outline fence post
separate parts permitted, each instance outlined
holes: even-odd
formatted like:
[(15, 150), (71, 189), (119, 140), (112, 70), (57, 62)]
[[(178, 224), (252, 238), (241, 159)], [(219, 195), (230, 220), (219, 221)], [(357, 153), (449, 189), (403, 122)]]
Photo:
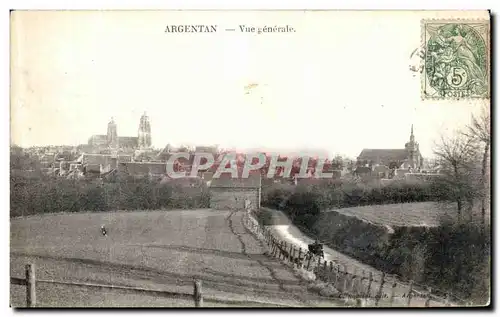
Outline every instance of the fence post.
[(310, 263), (312, 259), (312, 255), (310, 253), (309, 255), (306, 269), (309, 270), (310, 266)]
[(285, 240), (282, 245), (283, 246), (282, 253), (283, 259), (284, 261), (287, 257), (286, 254), (287, 244)]
[(36, 286), (35, 265), (33, 264), (27, 264), (25, 267), (26, 289), (26, 301), (27, 307), (36, 307)]
[(408, 292), (407, 308), (408, 307), (410, 306), (412, 296), (413, 280), (410, 280)]
[(365, 270), (362, 269), (361, 276), (359, 280), (359, 287), (358, 285), (359, 291), (359, 296), (364, 296), (365, 294), (365, 290), (364, 292), (365, 287), (364, 282), (366, 278), (365, 275)]
[(358, 287), (359, 282), (357, 283), (358, 274), (357, 276), (358, 267), (355, 266), (354, 268), (353, 275), (351, 282), (351, 287), (352, 293), (356, 296), (358, 296), (358, 291), (359, 285)]
[(363, 305), (362, 306), (362, 302), (361, 298), (357, 297), (356, 300), (356, 307), (362, 307)]
[(292, 250), (293, 252), (294, 246), (292, 243), (290, 243), (289, 254), (288, 258), (290, 258), (287, 260), (292, 261), (293, 261)]
[(450, 297), (449, 293), (446, 293), (445, 302), (445, 306), (449, 307), (450, 305), (451, 307), (450, 302)]
[(430, 287), (428, 287), (428, 291), (427, 298), (425, 302), (425, 307), (430, 307), (430, 303), (431, 297), (432, 288)]
[(373, 279), (373, 274), (370, 270), (369, 275), (369, 280), (367, 289), (366, 294), (366, 298), (370, 298), (371, 294), (370, 292), (371, 290), (371, 286)]
[(395, 288), (397, 285), (398, 284), (394, 281), (391, 288), (390, 301), (390, 306), (392, 307), (394, 301), (395, 293)]
[(328, 282), (331, 283), (332, 283), (333, 273), (333, 263), (331, 260), (329, 264), (329, 269), (330, 271), (328, 275)]
[(378, 306), (383, 293), (383, 286), (385, 282), (385, 274), (383, 271), (380, 284), (379, 289), (377, 293), (376, 300), (376, 306)]
[(313, 272), (315, 273), (316, 279), (317, 280), (321, 280), (320, 271), (319, 261), (317, 266), (313, 268)]
[(340, 275), (340, 264), (338, 264), (336, 268), (335, 281), (335, 287), (338, 288), (339, 288), (339, 287), (338, 283), (339, 285)]
[(344, 267), (345, 269), (344, 273), (343, 288), (343, 293), (348, 294), (349, 294), (348, 287), (349, 272), (348, 272), (346, 267)]
[(318, 262), (316, 266), (316, 267), (313, 268), (313, 272), (316, 271), (316, 280), (320, 280), (320, 268), (321, 268), (320, 264), (321, 258), (319, 258)]
[(200, 280), (195, 280), (194, 283), (194, 293), (193, 295), (194, 299), (195, 307), (203, 307), (202, 287), (202, 284)]
[(298, 262), (297, 264), (299, 268), (302, 268), (302, 259), (301, 261), (302, 250), (303, 249), (299, 248), (298, 258)]

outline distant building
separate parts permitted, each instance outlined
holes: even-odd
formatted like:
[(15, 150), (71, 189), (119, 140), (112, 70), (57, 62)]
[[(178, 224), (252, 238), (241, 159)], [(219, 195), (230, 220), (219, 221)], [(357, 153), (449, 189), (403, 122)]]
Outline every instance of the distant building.
[(152, 143), (151, 136), (151, 126), (149, 117), (144, 113), (140, 120), (139, 128), (138, 133), (138, 143), (139, 149), (147, 149), (151, 148)]
[(381, 178), (387, 179), (391, 173), (391, 171), (387, 166), (383, 165), (378, 165), (380, 166), (374, 166), (372, 175), (373, 174)]
[(260, 208), (261, 196), (261, 183), (262, 181), (260, 172), (250, 173), (249, 178), (231, 178), (231, 174), (225, 173), (218, 178), (212, 178), (210, 182), (210, 190), (211, 194), (210, 203), (210, 208), (221, 210), (232, 210), (245, 209), (246, 201), (250, 201), (250, 208)]
[(128, 151), (140, 149), (147, 149), (151, 148), (151, 124), (148, 116), (144, 113), (141, 117), (137, 137), (127, 136), (118, 136), (117, 125), (112, 117), (111, 120), (108, 124), (107, 135), (93, 135), (89, 138), (88, 147), (85, 147), (85, 152), (89, 152), (98, 153), (105, 150), (116, 151)]
[(400, 168), (404, 163), (406, 168), (419, 169), (423, 167), (423, 158), (419, 150), (419, 144), (415, 141), (415, 137), (413, 131), (413, 126), (412, 124), (410, 139), (405, 145), (405, 149), (363, 149), (357, 159), (357, 165), (360, 166), (370, 167), (380, 165), (386, 166), (391, 169)]
[(88, 164), (83, 167), (83, 174), (88, 178), (96, 178), (100, 176), (102, 172), (102, 166), (98, 164)]
[(70, 162), (69, 169), (70, 172), (72, 164), (74, 169), (77, 165), (83, 172), (86, 176), (90, 175), (93, 176), (97, 175), (101, 173), (106, 173), (112, 170), (117, 169), (119, 163), (128, 162), (132, 162), (132, 157), (129, 155), (123, 155), (101, 154), (83, 153), (77, 160)]
[(161, 177), (165, 176), (167, 172), (166, 168), (167, 164), (160, 162), (125, 162), (119, 164), (118, 169), (119, 172), (130, 176), (137, 177)]
[(408, 173), (404, 175), (406, 180), (409, 181), (431, 181), (439, 177), (443, 177), (443, 175), (442, 174), (434, 173)]
[(372, 169), (371, 167), (363, 166), (358, 166), (353, 172), (354, 175), (359, 176), (363, 176), (372, 175)]
[(218, 153), (218, 150), (219, 152), (218, 146), (213, 145), (215, 146), (196, 146), (195, 148), (195, 152), (198, 153), (209, 153), (214, 155)]

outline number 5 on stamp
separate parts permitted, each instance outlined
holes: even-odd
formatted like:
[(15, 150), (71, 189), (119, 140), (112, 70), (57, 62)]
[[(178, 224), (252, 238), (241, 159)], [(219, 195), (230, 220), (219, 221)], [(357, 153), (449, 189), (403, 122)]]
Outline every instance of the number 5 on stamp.
[(422, 43), (425, 50), (425, 69), (421, 76), (422, 84), (422, 99), (488, 99), (490, 95), (490, 22), (486, 20), (422, 20)]

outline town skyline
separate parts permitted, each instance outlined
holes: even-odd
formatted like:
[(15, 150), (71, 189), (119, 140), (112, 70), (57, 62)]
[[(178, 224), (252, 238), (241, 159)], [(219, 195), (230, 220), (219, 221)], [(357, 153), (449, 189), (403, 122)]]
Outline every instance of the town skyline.
[[(151, 147), (153, 149), (162, 150), (169, 146), (173, 148), (179, 148), (187, 146), (192, 150), (198, 146), (204, 147), (207, 146), (215, 146), (221, 149), (232, 150), (249, 153), (254, 152), (259, 152), (274, 153), (287, 156), (314, 155), (324, 158), (332, 158), (339, 156), (355, 160), (364, 149), (371, 149), (375, 147), (363, 147), (358, 152), (351, 155), (338, 151), (333, 151), (326, 148), (301, 146), (293, 147), (273, 147), (262, 145), (264, 146), (252, 146), (244, 147), (232, 144), (228, 145), (215, 142), (210, 142), (200, 143), (185, 141), (181, 141), (175, 142), (168, 142), (165, 144), (156, 145), (153, 140)], [(36, 144), (24, 145), (13, 143), (11, 143), (11, 146), (19, 146), (25, 148), (33, 147), (58, 146), (71, 146), (75, 147), (89, 144), (91, 138), (95, 136), (105, 136), (105, 130), (102, 130), (101, 133), (96, 133), (91, 135), (83, 142), (59, 144), (54, 143)], [(137, 130), (135, 135), (121, 135), (119, 127), (117, 133), (118, 137), (137, 138)], [(112, 120), (115, 127), (120, 125), (119, 124), (116, 119), (116, 115), (108, 119), (108, 125)], [(413, 133), (414, 127), (415, 126), (411, 125), (411, 130), (406, 141), (408, 141), (410, 137), (410, 133)], [(433, 152), (423, 156), (427, 158), (433, 158)], [(141, 119), (142, 121), (142, 115), (149, 115), (146, 110), (142, 112)], [(390, 149), (380, 147), (381, 150)], [(403, 148), (404, 146), (397, 147), (395, 149)], [(417, 143), (419, 143), (417, 137)]]
[[(295, 24), (296, 33), (255, 36), (242, 34), (222, 35), (215, 33), (174, 35), (164, 34), (165, 20), (228, 25), (235, 19), (243, 24), (252, 21), (252, 13), (235, 12), (231, 21), (219, 16), (215, 22), (212, 16), (203, 12), (190, 13), (190, 17), (172, 12), (127, 13), (113, 12), (104, 17), (98, 12), (81, 12), (72, 14), (71, 19), (59, 12), (27, 12), (22, 19), (13, 14), (12, 31), (24, 35), (15, 38), (12, 46), (11, 143), (26, 146), (52, 144), (83, 144), (94, 134), (103, 134), (111, 116), (117, 123), (119, 136), (137, 136), (137, 125), (141, 114), (146, 111), (151, 119), (152, 146), (159, 149), (169, 144), (216, 144), (230, 148), (315, 149), (355, 157), (365, 148), (392, 149), (403, 148), (409, 137), (412, 123), (423, 155), (429, 157), (440, 136), (469, 123), (475, 102), (421, 101), (419, 75), (409, 69), (413, 50), (420, 45), (420, 20), (410, 12), (397, 17), (380, 11), (376, 24), (367, 13), (360, 12), (354, 28), (352, 17), (341, 14), (333, 22), (320, 14), (293, 13), (287, 16), (261, 15), (261, 23)], [(393, 40), (390, 46), (378, 45), (381, 32)], [(146, 17), (149, 23), (140, 28), (136, 27)], [(252, 84), (258, 85), (249, 93), (244, 88)], [(325, 24), (332, 32), (325, 33)]]

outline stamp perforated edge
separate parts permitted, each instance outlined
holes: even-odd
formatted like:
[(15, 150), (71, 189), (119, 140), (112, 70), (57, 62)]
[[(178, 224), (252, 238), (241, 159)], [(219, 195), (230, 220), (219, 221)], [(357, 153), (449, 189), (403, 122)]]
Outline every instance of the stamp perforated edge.
[(491, 100), (491, 14), (489, 11), (489, 19), (481, 18), (430, 18), (422, 19), (420, 24), (421, 28), (421, 47), (425, 48), (426, 43), (425, 42), (426, 32), (425, 25), (430, 22), (437, 23), (454, 23), (458, 22), (465, 23), (479, 23), (487, 25), (486, 43), (487, 59), (488, 92), (487, 97), (450, 97), (428, 96), (424, 94), (426, 81), (425, 62), (425, 56), (423, 61), (424, 69), (420, 74), (421, 78), (421, 101), (430, 100), (471, 100), (469, 101), (487, 100)]

